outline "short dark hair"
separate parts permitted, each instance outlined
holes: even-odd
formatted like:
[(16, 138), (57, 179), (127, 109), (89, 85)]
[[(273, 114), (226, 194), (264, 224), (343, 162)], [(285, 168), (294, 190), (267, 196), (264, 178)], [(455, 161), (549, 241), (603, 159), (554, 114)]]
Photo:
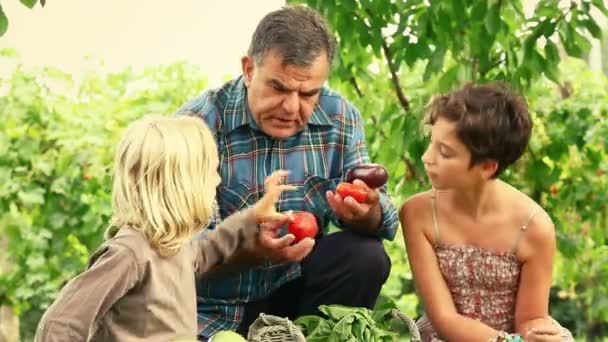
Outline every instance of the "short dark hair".
[(286, 6), (281, 9), (267, 14), (259, 23), (252, 37), (248, 51), (248, 55), (254, 58), (256, 63), (260, 63), (268, 52), (276, 48), (283, 58), (283, 63), (309, 67), (323, 51), (327, 54), (328, 61), (331, 65), (336, 47), (336, 40), (325, 19), (317, 12), (305, 6)]
[(487, 160), (494, 160), (498, 162), (498, 167), (493, 177), (497, 177), (509, 166), (516, 162), (524, 152), (531, 136), (532, 122), (525, 99), (516, 93), (506, 84), (498, 82), (494, 82), (486, 84), (478, 85), (470, 83), (452, 92), (435, 97), (428, 107), (426, 123), (433, 125), (440, 117), (456, 124), (456, 134), (472, 154), (471, 166)]

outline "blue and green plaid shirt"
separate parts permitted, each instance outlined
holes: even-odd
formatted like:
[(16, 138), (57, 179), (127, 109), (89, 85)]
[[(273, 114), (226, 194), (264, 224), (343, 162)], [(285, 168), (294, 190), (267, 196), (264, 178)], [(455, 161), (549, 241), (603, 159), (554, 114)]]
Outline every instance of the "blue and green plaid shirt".
[[(219, 170), (222, 181), (217, 193), (220, 219), (253, 204), (263, 195), (264, 178), (279, 168), (290, 170), (288, 183), (299, 186), (299, 190), (283, 193), (277, 209), (281, 211), (294, 210), (304, 210), (314, 214), (327, 232), (329, 222), (333, 221), (339, 228), (345, 228), (328, 205), (325, 194), (328, 189), (333, 191), (348, 170), (358, 164), (369, 162), (365, 141), (361, 115), (356, 108), (339, 95), (325, 88), (321, 90), (318, 103), (305, 129), (296, 135), (284, 140), (277, 140), (265, 134), (259, 130), (248, 108), (246, 98), (247, 94), (241, 76), (216, 89), (206, 91), (183, 106), (178, 112), (183, 115), (197, 116), (204, 120), (214, 134), (218, 147), (220, 161)], [(197, 284), (199, 335), (207, 338), (220, 330), (236, 330), (243, 316), (244, 303), (264, 298), (285, 283), (300, 276), (301, 272), (299, 264), (275, 265), (270, 263), (220, 279), (200, 280)], [(381, 189), (382, 225), (378, 232), (379, 237), (393, 240), (397, 229), (398, 219), (395, 209), (385, 189)], [(216, 223), (212, 222), (208, 228), (213, 229)]]

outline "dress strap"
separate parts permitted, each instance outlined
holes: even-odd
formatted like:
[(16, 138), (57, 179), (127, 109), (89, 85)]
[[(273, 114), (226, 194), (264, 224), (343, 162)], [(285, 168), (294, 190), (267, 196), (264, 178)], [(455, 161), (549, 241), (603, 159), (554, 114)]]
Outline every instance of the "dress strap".
[(517, 249), (522, 237), (524, 233), (527, 229), (530, 223), (536, 214), (540, 211), (540, 207), (536, 206), (532, 211), (529, 217), (528, 218), (521, 227), (521, 228), (518, 232), (514, 245), (511, 251), (513, 253), (515, 253)]
[(435, 245), (439, 244), (440, 242), (440, 236), (437, 222), (436, 197), (436, 193), (434, 189), (433, 189), (431, 193), (431, 201), (432, 211), (433, 225), (435, 236)]

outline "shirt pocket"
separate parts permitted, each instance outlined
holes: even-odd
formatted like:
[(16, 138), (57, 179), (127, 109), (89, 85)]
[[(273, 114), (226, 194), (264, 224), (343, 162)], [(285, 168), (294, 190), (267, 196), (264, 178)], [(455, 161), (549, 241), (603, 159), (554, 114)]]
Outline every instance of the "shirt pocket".
[(260, 199), (263, 194), (263, 187), (254, 187), (245, 181), (224, 185), (220, 185), (219, 190), (217, 195), (221, 218), (223, 219), (241, 210), (251, 206)]
[(329, 204), (326, 197), (326, 192), (329, 191), (335, 192), (337, 185), (341, 182), (342, 178), (341, 176), (334, 178), (325, 178), (318, 175), (307, 174), (302, 186), (302, 199), (303, 210), (307, 211), (315, 215), (322, 230), (325, 231), (328, 221), (333, 218), (334, 213)]

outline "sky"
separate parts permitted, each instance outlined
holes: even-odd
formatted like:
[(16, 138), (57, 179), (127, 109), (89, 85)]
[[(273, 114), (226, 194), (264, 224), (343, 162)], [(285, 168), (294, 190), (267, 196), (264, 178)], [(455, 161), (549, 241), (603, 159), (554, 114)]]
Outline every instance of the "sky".
[[(163, 0), (47, 0), (44, 9), (38, 4), (31, 10), (16, 0), (3, 0), (2, 5), (9, 20), (9, 29), (0, 40), (0, 48), (15, 48), (25, 66), (51, 65), (78, 76), (87, 70), (116, 71), (131, 65), (136, 71), (148, 66), (172, 63), (179, 60), (185, 60), (200, 66), (204, 74), (208, 76), (210, 85), (219, 85), (225, 77), (240, 74), (240, 57), (245, 54), (250, 38), (259, 20), (267, 13), (283, 6), (285, 0)], [(0, 64), (0, 73), (10, 72), (10, 66)]]
[[(21, 56), (20, 60), (25, 66), (44, 65), (54, 66), (77, 76), (89, 69), (100, 72), (121, 70), (129, 65), (137, 70), (145, 67), (185, 60), (199, 66), (208, 79), (209, 86), (218, 86), (224, 79), (240, 74), (240, 57), (244, 55), (255, 26), (264, 15), (283, 6), (286, 0), (59, 0), (47, 0), (44, 9), (38, 4), (31, 10), (16, 0), (0, 0), (9, 20), (8, 32), (0, 39), (0, 49), (7, 47), (15, 48)], [(598, 41), (593, 41), (594, 51), (591, 55), (591, 67), (601, 69)], [(8, 65), (0, 59), (0, 75), (11, 72), (13, 65)], [(527, 11), (532, 10), (537, 0), (526, 0)]]

